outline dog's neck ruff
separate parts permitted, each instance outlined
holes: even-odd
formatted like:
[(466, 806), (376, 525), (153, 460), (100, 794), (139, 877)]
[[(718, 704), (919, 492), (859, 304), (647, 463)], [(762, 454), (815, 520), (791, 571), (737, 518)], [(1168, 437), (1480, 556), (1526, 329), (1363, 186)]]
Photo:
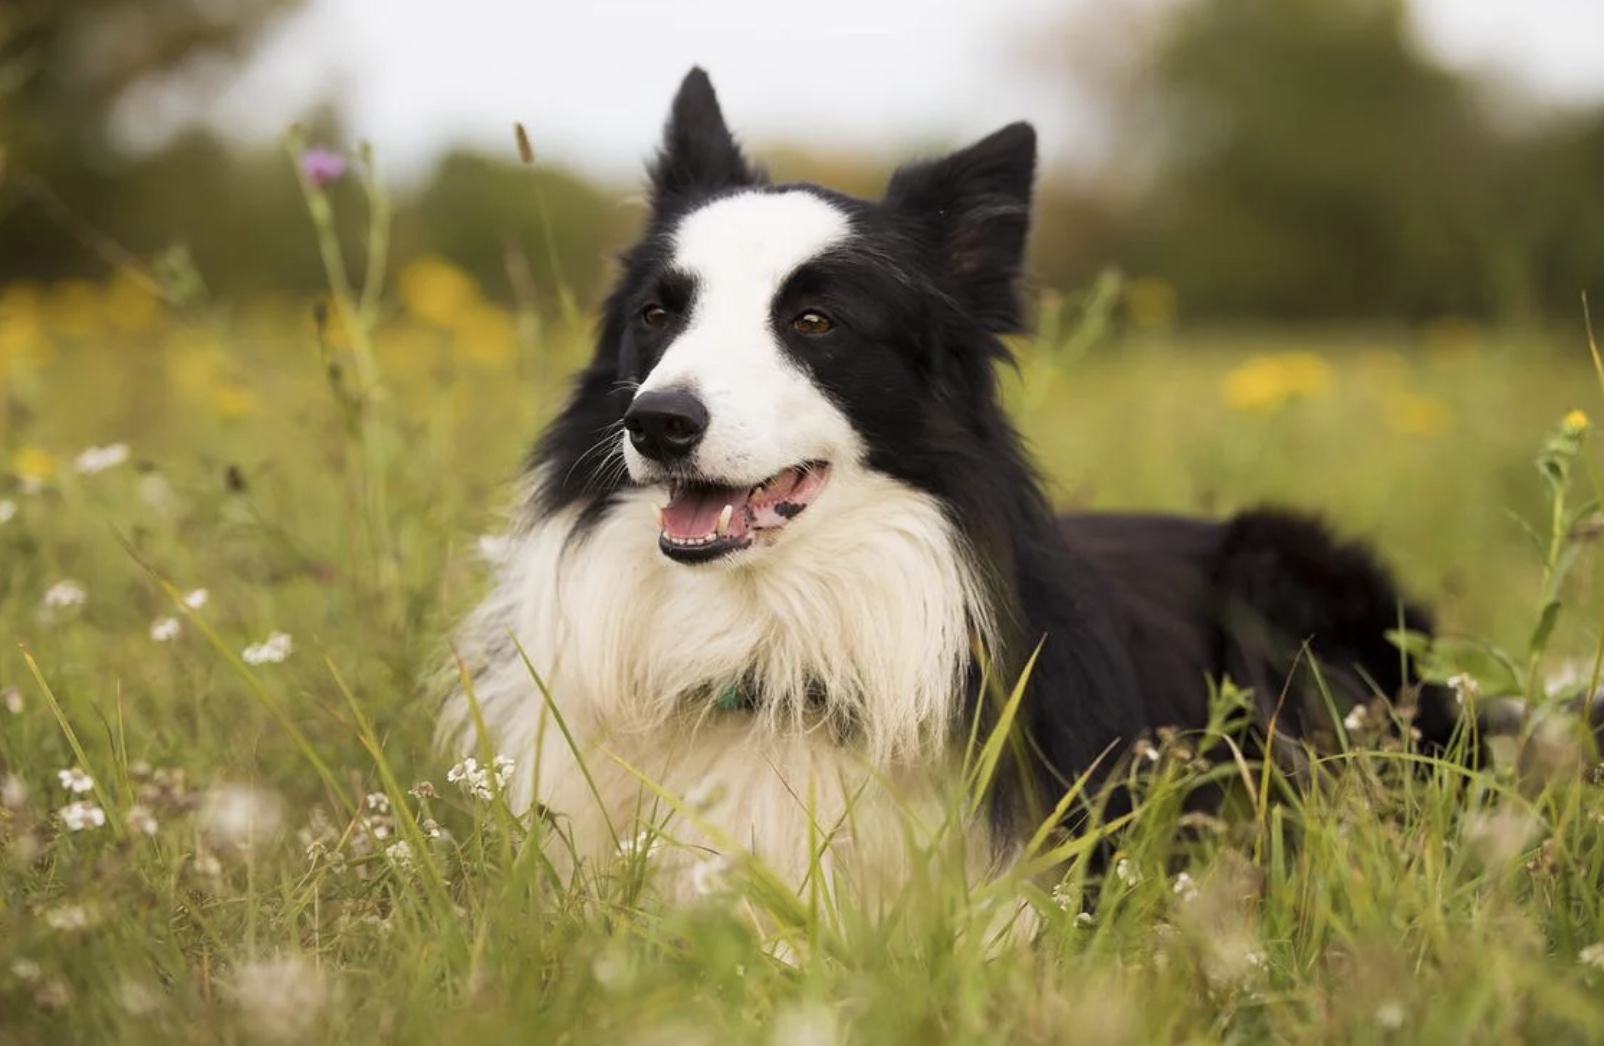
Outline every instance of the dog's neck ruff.
[[(482, 663), (474, 682), (476, 699), (499, 748), (513, 755), (534, 750), (546, 711), (532, 668), (571, 728), (593, 737), (651, 734), (677, 721), (690, 730), (734, 693), (759, 736), (827, 733), (842, 739), (870, 766), (884, 767), (933, 759), (947, 746), (962, 715), (974, 634), (988, 647), (993, 623), (971, 556), (934, 499), (879, 474), (855, 466), (838, 470), (820, 510), (799, 516), (782, 541), (735, 565), (680, 566), (659, 553), (655, 537), (660, 491), (638, 489), (619, 494), (599, 518), (585, 521), (577, 506), (536, 522), (515, 539), (494, 591), (464, 635), (469, 663)], [(515, 639), (530, 663), (507, 653)]]

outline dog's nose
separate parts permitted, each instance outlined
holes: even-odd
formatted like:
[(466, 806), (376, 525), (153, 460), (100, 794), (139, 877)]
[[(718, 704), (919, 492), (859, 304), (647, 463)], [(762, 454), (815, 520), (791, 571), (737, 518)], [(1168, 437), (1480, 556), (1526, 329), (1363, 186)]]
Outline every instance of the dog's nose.
[(683, 388), (644, 392), (636, 398), (624, 416), (624, 424), (633, 446), (644, 456), (663, 463), (673, 462), (689, 455), (701, 441), (706, 431), (709, 418), (706, 408), (695, 395)]

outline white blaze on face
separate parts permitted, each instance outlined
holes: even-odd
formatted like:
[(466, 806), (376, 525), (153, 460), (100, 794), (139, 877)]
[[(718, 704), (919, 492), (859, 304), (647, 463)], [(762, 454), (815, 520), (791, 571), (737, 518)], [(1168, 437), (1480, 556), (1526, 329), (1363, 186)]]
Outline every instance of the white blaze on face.
[[(673, 265), (696, 281), (689, 321), (636, 393), (679, 387), (694, 392), (710, 414), (707, 433), (692, 462), (707, 477), (736, 485), (752, 484), (806, 461), (857, 458), (859, 445), (848, 421), (782, 350), (771, 322), (773, 299), (785, 281), (799, 266), (845, 240), (851, 233), (849, 216), (813, 193), (794, 191), (779, 193), (748, 192), (718, 200), (684, 217), (673, 236)], [(624, 438), (625, 458), (636, 480), (649, 480), (656, 473)]]

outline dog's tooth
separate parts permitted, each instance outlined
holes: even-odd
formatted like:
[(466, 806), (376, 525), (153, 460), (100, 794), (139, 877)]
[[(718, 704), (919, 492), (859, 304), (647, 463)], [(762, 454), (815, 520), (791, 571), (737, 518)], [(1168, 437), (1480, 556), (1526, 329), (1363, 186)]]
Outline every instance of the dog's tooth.
[(753, 487), (749, 495), (749, 500), (754, 501), (761, 500), (765, 491), (765, 487), (764, 483), (760, 483)]
[(723, 537), (727, 534), (733, 514), (734, 509), (732, 504), (725, 504), (718, 518), (716, 529), (716, 536)]

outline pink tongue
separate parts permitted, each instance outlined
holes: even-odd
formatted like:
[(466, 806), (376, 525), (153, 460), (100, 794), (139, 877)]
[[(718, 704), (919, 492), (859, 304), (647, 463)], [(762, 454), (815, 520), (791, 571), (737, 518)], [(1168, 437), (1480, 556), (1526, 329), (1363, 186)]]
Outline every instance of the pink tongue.
[(698, 538), (715, 533), (720, 515), (726, 504), (734, 506), (733, 519), (741, 521), (749, 490), (693, 484), (684, 484), (664, 508), (662, 516), (663, 529), (671, 538)]

